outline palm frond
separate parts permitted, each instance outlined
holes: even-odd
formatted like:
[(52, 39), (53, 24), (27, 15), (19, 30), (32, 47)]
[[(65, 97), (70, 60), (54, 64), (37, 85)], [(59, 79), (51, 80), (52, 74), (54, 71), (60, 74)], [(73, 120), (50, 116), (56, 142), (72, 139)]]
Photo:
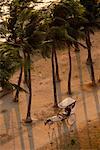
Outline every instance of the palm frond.
[(12, 83), (9, 82), (9, 83), (13, 88), (18, 89), (18, 90), (23, 92), (28, 93), (28, 91), (21, 87), (16, 84)]

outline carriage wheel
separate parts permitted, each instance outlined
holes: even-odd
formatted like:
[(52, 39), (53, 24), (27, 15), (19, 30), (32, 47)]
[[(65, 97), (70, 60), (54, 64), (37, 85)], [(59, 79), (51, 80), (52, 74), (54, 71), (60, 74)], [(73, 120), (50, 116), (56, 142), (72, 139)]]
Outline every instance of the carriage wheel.
[(69, 124), (70, 126), (74, 124), (76, 120), (75, 113), (74, 113), (70, 114), (70, 115), (67, 119), (68, 126)]

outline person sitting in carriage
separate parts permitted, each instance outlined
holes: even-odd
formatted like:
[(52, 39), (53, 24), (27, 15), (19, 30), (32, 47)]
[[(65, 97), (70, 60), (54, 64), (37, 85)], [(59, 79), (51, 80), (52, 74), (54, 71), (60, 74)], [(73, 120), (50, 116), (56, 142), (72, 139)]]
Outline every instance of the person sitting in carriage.
[(63, 109), (65, 110), (62, 112), (62, 115), (65, 115), (66, 117), (70, 116), (71, 112), (75, 105), (75, 103), (76, 101)]

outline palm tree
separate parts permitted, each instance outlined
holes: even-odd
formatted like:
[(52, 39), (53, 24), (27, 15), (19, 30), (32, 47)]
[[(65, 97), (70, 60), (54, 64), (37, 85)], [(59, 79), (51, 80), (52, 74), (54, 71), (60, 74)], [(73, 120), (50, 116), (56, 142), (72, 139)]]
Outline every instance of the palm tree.
[(91, 72), (92, 82), (93, 85), (96, 85), (95, 77), (94, 72), (92, 57), (91, 52), (91, 47), (92, 45), (90, 35), (91, 33), (95, 33), (93, 31), (94, 28), (100, 28), (100, 21), (98, 20), (100, 16), (100, 13), (99, 6), (96, 0), (86, 1), (80, 0), (81, 4), (85, 7), (86, 10), (84, 16), (87, 20), (87, 22), (82, 26), (84, 26), (85, 38), (86, 43), (88, 52), (88, 55), (86, 64), (89, 65), (90, 65)]
[(59, 70), (58, 61), (56, 49), (55, 44), (53, 47), (55, 48), (53, 48), (55, 61), (56, 74), (56, 78), (57, 82), (60, 82)]
[[(37, 51), (35, 50), (40, 43), (41, 41), (41, 37), (39, 34), (38, 28), (39, 18), (38, 12), (36, 11), (33, 12), (34, 5), (31, 9), (30, 7), (30, 3), (31, 1), (26, 2), (22, 1), (24, 0), (20, 1), (21, 0), (17, 1), (15, 0), (14, 2), (13, 0), (10, 9), (10, 17), (8, 23), (8, 27), (10, 34), (8, 41), (12, 42), (19, 45), (19, 49), (18, 52), (21, 53), (22, 53), (23, 65), (21, 67), (18, 83), (20, 86), (22, 75), (22, 67), (24, 68), (24, 76), (25, 76), (24, 80), (27, 84), (29, 91), (29, 98), (28, 107), (27, 111), (26, 122), (29, 123), (32, 121), (31, 116), (31, 105), (32, 97), (31, 80), (31, 63), (30, 56)], [(19, 90), (17, 89), (15, 97), (15, 100), (18, 100)]]
[(72, 94), (71, 87), (71, 81), (72, 69), (72, 64), (71, 55), (71, 51), (70, 53), (71, 49), (70, 51), (71, 47), (70, 44), (66, 44), (68, 45), (68, 50), (69, 62), (69, 69), (68, 82), (68, 95), (71, 95)]
[(58, 100), (57, 91), (57, 82), (60, 82), (59, 71), (58, 59), (56, 50), (58, 47), (56, 39), (57, 30), (52, 24), (52, 18), (53, 20), (51, 13), (52, 15), (51, 8), (47, 9), (49, 10), (42, 10), (47, 12), (45, 12), (46, 16), (44, 16), (43, 21), (43, 23), (41, 27), (40, 25), (40, 29), (45, 32), (45, 37), (43, 41), (43, 45), (42, 52), (43, 57), (50, 57), (51, 54), (52, 73), (53, 87), (54, 103), (54, 107), (58, 107), (58, 102), (57, 98)]
[[(53, 106), (57, 108), (58, 106), (58, 101), (57, 98), (58, 100), (57, 95), (57, 87), (56, 83), (57, 77), (57, 73), (58, 69), (57, 71), (56, 66), (57, 61), (56, 63), (57, 60), (55, 58), (55, 50), (56, 52), (55, 48), (55, 44), (53, 40), (52, 39), (51, 37), (50, 39), (43, 41), (42, 47), (43, 45), (42, 50), (42, 55), (45, 59), (45, 57), (50, 57), (51, 54), (51, 59), (52, 73), (53, 88), (54, 101), (54, 105)], [(47, 36), (46, 39), (48, 36), (48, 34), (50, 38), (51, 34), (50, 33), (52, 32), (48, 32), (46, 36)]]
[(51, 58), (52, 66), (52, 76), (53, 82), (54, 96), (54, 107), (58, 107), (57, 96), (57, 91), (56, 84), (56, 80), (55, 67), (55, 59), (54, 61), (55, 57), (54, 52), (55, 51), (55, 47), (53, 45), (52, 48), (52, 54)]
[[(97, 21), (99, 17), (99, 12), (100, 14), (98, 4), (96, 0), (86, 1), (87, 0), (82, 1), (84, 0), (80, 0), (80, 3), (84, 6), (86, 11), (85, 12), (84, 16), (87, 20), (87, 21), (84, 27), (85, 28), (85, 34), (89, 34), (93, 33), (93, 28), (99, 25), (100, 28), (100, 26), (99, 24), (100, 22), (98, 22)], [(90, 57), (91, 57), (89, 53), (90, 53), (88, 50), (88, 55), (86, 64), (89, 65), (91, 62), (92, 64), (91, 59)], [(92, 44), (90, 38), (90, 34), (89, 36), (87, 35), (85, 36), (88, 36), (88, 43), (90, 46), (91, 48)], [(89, 31), (86, 32), (87, 29)], [(87, 45), (87, 42), (86, 43)]]
[(27, 112), (26, 121), (24, 122), (28, 123), (31, 123), (32, 122), (31, 115), (31, 108), (32, 96), (32, 92), (31, 79), (31, 65), (30, 54), (29, 51), (27, 55), (29, 56), (27, 56), (28, 62), (28, 81), (29, 95), (29, 100)]
[(81, 23), (83, 19), (82, 20), (82, 15), (84, 11), (83, 7), (81, 6), (79, 2), (73, 0), (69, 1), (70, 0), (64, 0), (64, 1), (62, 0), (59, 4), (55, 5), (53, 12), (53, 16), (54, 18), (53, 22), (54, 26), (61, 28), (61, 29), (63, 32), (63, 38), (65, 37), (65, 39), (60, 39), (63, 40), (65, 40), (66, 47), (68, 48), (69, 64), (68, 82), (68, 94), (69, 94), (73, 93), (71, 91), (71, 73), (72, 69), (71, 56), (70, 50), (72, 46), (76, 46), (74, 47), (79, 50), (78, 46), (79, 44), (82, 45), (82, 44), (78, 42), (79, 37), (80, 35), (79, 28)]
[(27, 58), (26, 53), (23, 52), (24, 56), (24, 84), (25, 82), (27, 86), (28, 83), (28, 78), (27, 65)]
[[(18, 82), (17, 86), (20, 87), (22, 78), (22, 73), (23, 69), (21, 64), (20, 68), (20, 72)], [(17, 87), (15, 96), (14, 101), (14, 102), (18, 102), (19, 100), (18, 101), (19, 97), (19, 92), (20, 92), (19, 88), (18, 89)]]
[(91, 50), (91, 46), (90, 37), (89, 30), (86, 29), (85, 31), (86, 35), (86, 43), (88, 51), (88, 60), (87, 60), (90, 64), (91, 73), (92, 83), (94, 86), (96, 85), (95, 78), (93, 65), (92, 61)]

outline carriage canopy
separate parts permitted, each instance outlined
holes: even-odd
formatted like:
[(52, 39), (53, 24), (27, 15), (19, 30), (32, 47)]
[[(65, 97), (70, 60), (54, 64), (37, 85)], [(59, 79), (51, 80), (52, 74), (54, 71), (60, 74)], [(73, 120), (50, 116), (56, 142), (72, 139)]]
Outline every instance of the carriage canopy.
[(58, 104), (58, 107), (61, 108), (65, 108), (70, 105), (76, 102), (77, 101), (71, 98), (72, 97), (68, 97), (66, 98), (61, 102)]

